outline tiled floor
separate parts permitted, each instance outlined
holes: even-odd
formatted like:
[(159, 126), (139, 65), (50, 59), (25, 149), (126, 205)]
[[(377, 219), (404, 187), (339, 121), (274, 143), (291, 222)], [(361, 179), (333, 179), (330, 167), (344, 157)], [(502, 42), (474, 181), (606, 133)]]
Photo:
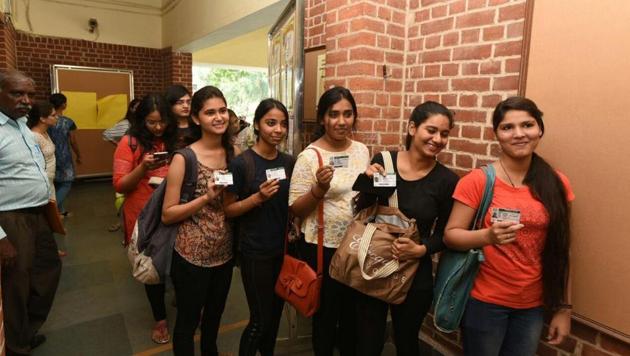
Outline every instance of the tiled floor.
[[(107, 232), (107, 227), (117, 220), (113, 206), (113, 191), (109, 181), (75, 183), (66, 206), (74, 215), (66, 219), (67, 236), (58, 238), (60, 248), (66, 250), (69, 255), (63, 258), (64, 265), (61, 280), (53, 307), (48, 319), (41, 331), (47, 336), (47, 341), (33, 352), (33, 356), (61, 355), (65, 356), (132, 355), (171, 355), (171, 345), (155, 345), (150, 339), (150, 330), (153, 324), (150, 308), (142, 285), (132, 278), (126, 252), (121, 245), (121, 232)], [(237, 356), (240, 335), (247, 321), (248, 313), (239, 273), (236, 268), (229, 297), (223, 318), (218, 342), (220, 351)], [(298, 339), (288, 340), (289, 323), (284, 318), (280, 330), (276, 353), (280, 355), (310, 355), (310, 322), (298, 317), (297, 328)], [(167, 287), (167, 310), (171, 331), (176, 311), (172, 304), (174, 292), (171, 287)], [(387, 343), (383, 355), (395, 355), (395, 350), (392, 344)], [(423, 343), (424, 355), (440, 355)]]

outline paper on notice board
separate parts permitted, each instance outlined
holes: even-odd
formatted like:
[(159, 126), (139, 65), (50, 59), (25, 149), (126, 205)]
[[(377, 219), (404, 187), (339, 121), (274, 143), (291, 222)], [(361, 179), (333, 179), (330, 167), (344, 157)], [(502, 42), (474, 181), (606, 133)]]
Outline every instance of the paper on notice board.
[(98, 128), (106, 129), (114, 125), (126, 115), (127, 105), (128, 102), (126, 94), (116, 94), (112, 95), (109, 95), (97, 100), (97, 117), (96, 121)]
[(67, 107), (63, 115), (69, 117), (76, 123), (78, 129), (92, 129), (99, 128), (97, 124), (97, 97), (95, 92), (84, 92), (65, 91), (61, 92), (67, 97)]

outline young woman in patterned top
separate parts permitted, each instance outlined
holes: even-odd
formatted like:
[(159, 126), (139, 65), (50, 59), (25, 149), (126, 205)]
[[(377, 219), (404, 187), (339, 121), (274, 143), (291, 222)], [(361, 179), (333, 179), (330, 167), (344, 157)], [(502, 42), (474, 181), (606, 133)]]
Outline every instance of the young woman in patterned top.
[(162, 220), (165, 224), (181, 222), (176, 239), (171, 272), (177, 300), (177, 315), (173, 338), (174, 355), (194, 355), (193, 337), (201, 317), (201, 354), (206, 355), (218, 355), (216, 340), (221, 317), (224, 309), (232, 277), (232, 266), (233, 254), (231, 232), (223, 210), (222, 193), (225, 187), (214, 183), (214, 171), (224, 171), (235, 152), (228, 129), (229, 119), (226, 101), (221, 91), (213, 86), (207, 86), (194, 93), (191, 105), (192, 116), (199, 139), (189, 146), (197, 157), (198, 176), (194, 199), (185, 203), (180, 203), (180, 193), (185, 171), (185, 158), (180, 155), (174, 155), (167, 177), (167, 186), (163, 205)]
[[(347, 88), (335, 87), (325, 92), (319, 100), (317, 114), (317, 120), (320, 125), (316, 140), (307, 147), (297, 158), (291, 179), (289, 198), (290, 209), (297, 216), (303, 219), (301, 230), (304, 236), (300, 248), (304, 257), (313, 269), (317, 269), (317, 207), (320, 202), (324, 205), (324, 272), (319, 309), (313, 317), (313, 331), (312, 342), (315, 355), (332, 355), (336, 338), (342, 355), (354, 354), (354, 318), (352, 296), (352, 289), (330, 278), (328, 271), (332, 256), (338, 247), (353, 216), (351, 201), (357, 193), (351, 189), (357, 177), (366, 170), (370, 162), (369, 152), (365, 145), (350, 138), (357, 118), (357, 108), (351, 93)], [(323, 164), (320, 168), (315, 150), (319, 151), (323, 159)]]

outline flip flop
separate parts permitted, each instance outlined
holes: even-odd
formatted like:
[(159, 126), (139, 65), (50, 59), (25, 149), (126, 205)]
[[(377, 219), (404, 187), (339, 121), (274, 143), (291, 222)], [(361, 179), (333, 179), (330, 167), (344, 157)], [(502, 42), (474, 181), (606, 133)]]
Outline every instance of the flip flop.
[(170, 336), (169, 334), (167, 325), (166, 320), (163, 320), (156, 323), (152, 330), (151, 338), (154, 343), (159, 344), (165, 344), (169, 342), (170, 340)]

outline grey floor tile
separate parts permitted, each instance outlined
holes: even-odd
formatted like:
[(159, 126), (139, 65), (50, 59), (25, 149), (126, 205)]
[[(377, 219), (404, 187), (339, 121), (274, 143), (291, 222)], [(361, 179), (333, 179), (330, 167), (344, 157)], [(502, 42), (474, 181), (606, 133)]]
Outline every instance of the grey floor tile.
[(127, 337), (127, 332), (121, 313), (103, 318), (96, 319), (48, 332), (46, 335), (48, 340), (38, 348), (34, 350), (33, 356), (46, 356), (58, 355), (71, 356), (132, 355), (131, 345)]

